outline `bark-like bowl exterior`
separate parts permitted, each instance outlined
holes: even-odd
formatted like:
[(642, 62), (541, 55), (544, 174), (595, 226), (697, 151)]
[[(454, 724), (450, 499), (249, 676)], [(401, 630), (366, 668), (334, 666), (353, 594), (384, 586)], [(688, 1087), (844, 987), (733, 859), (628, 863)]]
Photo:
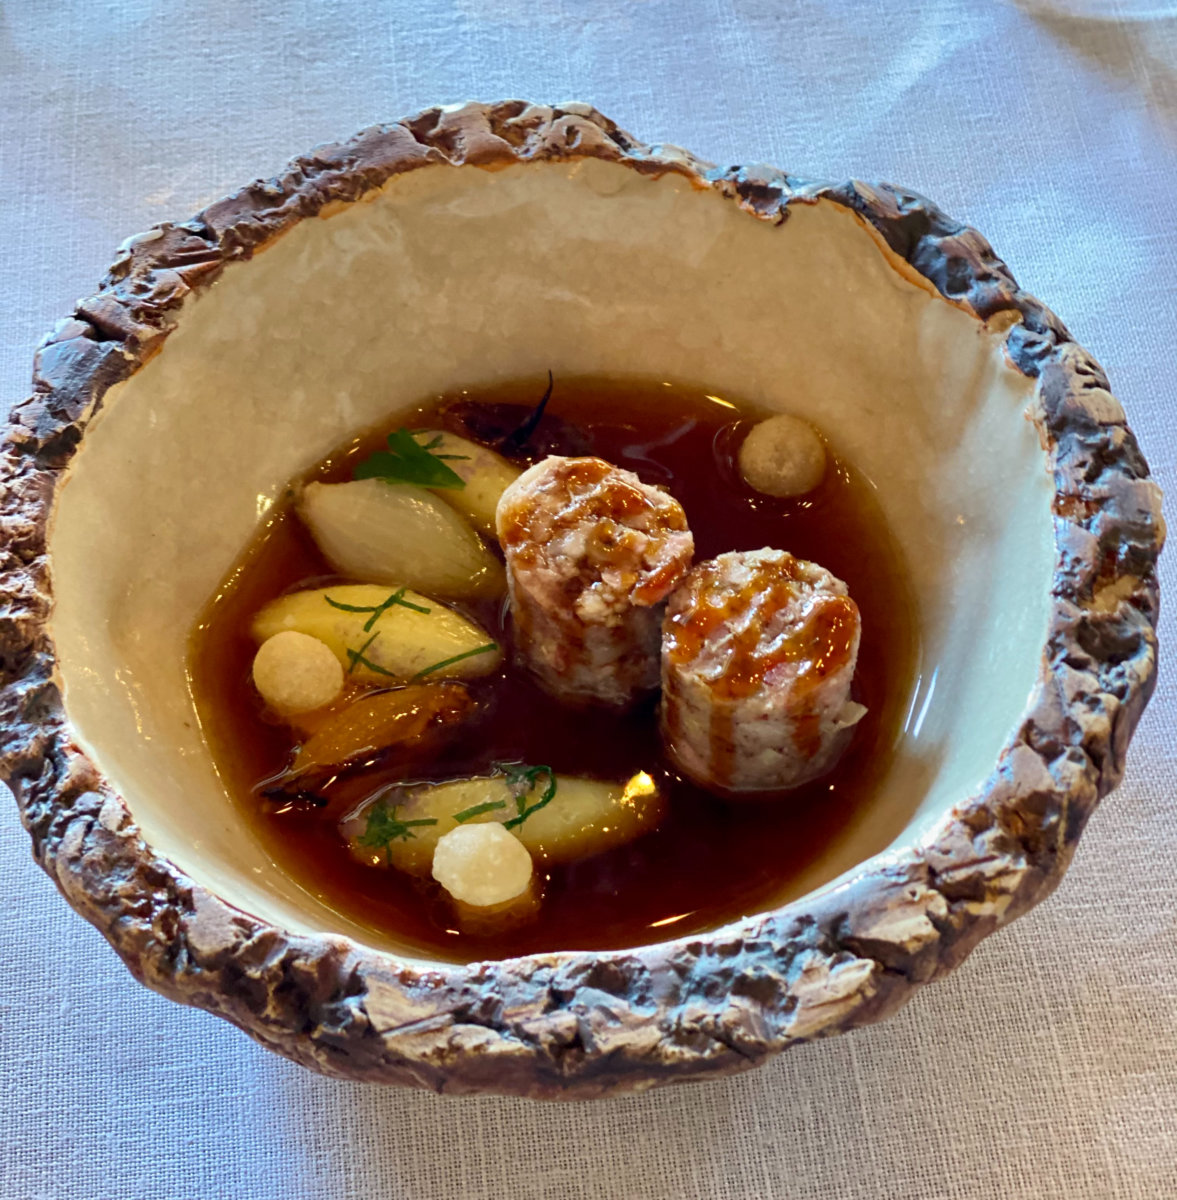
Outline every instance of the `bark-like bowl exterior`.
[[(299, 158), (274, 180), (254, 183), (181, 225), (167, 224), (126, 244), (100, 289), (54, 330), (37, 353), (33, 395), (13, 411), (0, 463), (0, 716), (4, 732), (0, 771), (16, 794), (37, 860), (76, 909), (102, 931), (137, 978), (168, 997), (220, 1014), (264, 1045), (325, 1074), (455, 1092), (498, 1092), (545, 1098), (591, 1097), (745, 1069), (790, 1045), (876, 1021), (895, 1011), (918, 987), (955, 967), (983, 937), (1026, 911), (1058, 884), (1091, 811), (1120, 780), (1129, 739), (1155, 682), (1158, 592), (1155, 564), (1164, 538), (1159, 492), (1102, 371), (1049, 310), (1021, 290), (980, 234), (951, 220), (920, 196), (885, 185), (804, 183), (769, 167), (719, 169), (675, 148), (642, 145), (588, 106), (543, 107), (515, 101), (426, 112)], [(785, 222), (791, 206), (823, 198), (854, 210), (949, 301), (987, 320), (1006, 320), (1008, 358), (1037, 384), (1033, 417), (1054, 474), (1056, 559), (1050, 626), (1035, 694), (984, 786), (954, 809), (921, 848), (866, 864), (851, 882), (704, 936), (622, 952), (553, 954), (466, 966), (415, 967), (335, 937), (296, 937), (230, 907), (152, 852), (123, 801), (74, 741), (55, 675), (46, 533), (54, 492), (105, 392), (160, 349), (186, 296), (308, 215), (357, 199), (397, 174), (435, 163), (487, 167), (583, 156), (607, 159), (651, 175), (676, 171), (769, 222)]]

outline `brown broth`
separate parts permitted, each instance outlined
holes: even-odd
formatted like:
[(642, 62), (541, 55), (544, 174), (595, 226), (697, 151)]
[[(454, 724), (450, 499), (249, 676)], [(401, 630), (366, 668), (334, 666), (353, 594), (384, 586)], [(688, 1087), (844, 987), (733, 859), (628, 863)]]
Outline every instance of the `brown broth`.
[[(259, 798), (256, 786), (285, 767), (295, 740), (288, 728), (266, 720), (248, 677), (255, 644), (247, 633), (252, 614), (277, 595), (336, 579), (294, 514), (283, 505), (265, 525), (205, 612), (194, 634), (190, 666), (194, 697), (217, 767), (244, 813), (278, 864), (327, 906), (372, 932), (375, 940), (458, 962), (564, 949), (621, 948), (687, 935), (774, 907), (797, 894), (799, 876), (870, 802), (890, 763), (913, 680), (918, 650), (914, 616), (900, 559), (867, 482), (845, 463), (834, 461), (819, 489), (798, 500), (777, 500), (750, 492), (735, 475), (732, 455), (748, 423), (725, 401), (664, 384), (560, 378), (550, 404), (548, 428), (559, 431), (561, 416), (584, 435), (567, 452), (596, 454), (666, 488), (682, 503), (694, 534), (697, 561), (731, 550), (772, 546), (818, 562), (846, 582), (861, 611), (863, 629), (854, 696), (869, 707), (848, 750), (833, 772), (770, 803), (726, 803), (674, 775), (662, 757), (653, 704), (629, 714), (564, 709), (513, 669), (473, 684), (489, 710), (436, 757), (426, 770), (385, 765), (334, 789), (327, 807), (279, 806)], [(543, 763), (562, 773), (621, 779), (645, 769), (668, 791), (669, 815), (657, 829), (624, 847), (566, 866), (545, 869), (545, 899), (538, 921), (502, 937), (477, 938), (457, 933), (439, 893), (399, 872), (357, 864), (336, 831), (336, 822), (363, 796), (403, 779), (440, 781), (479, 773), (502, 759)], [(533, 405), (544, 386), (531, 381), (429, 403), (393, 424), (438, 424), (438, 413), (456, 400)], [(325, 481), (349, 478), (354, 462), (382, 444), (387, 428), (359, 437), (310, 474)], [(508, 637), (498, 605), (466, 608), (494, 637)]]

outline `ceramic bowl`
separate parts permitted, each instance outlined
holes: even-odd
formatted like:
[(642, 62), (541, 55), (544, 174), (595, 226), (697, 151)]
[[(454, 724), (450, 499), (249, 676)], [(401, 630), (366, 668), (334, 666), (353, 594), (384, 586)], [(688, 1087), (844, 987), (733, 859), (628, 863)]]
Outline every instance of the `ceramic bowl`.
[[(745, 1069), (792, 1044), (879, 1020), (1048, 893), (1064, 872), (1089, 814), (1120, 777), (1130, 736), (1154, 684), (1160, 496), (1102, 371), (1049, 310), (1022, 291), (982, 237), (914, 194), (889, 186), (808, 184), (769, 167), (720, 169), (674, 147), (643, 145), (588, 106), (504, 103), (432, 110), (319, 150), (179, 224), (164, 224), (125, 243), (104, 283), (39, 348), (33, 395), (13, 412), (1, 464), (3, 762), (40, 862), (75, 908), (102, 931), (138, 979), (167, 996), (222, 1015), (268, 1047), (327, 1074), (449, 1091), (583, 1098)], [(873, 805), (813, 865), (796, 900), (711, 932), (622, 951), (551, 953), (464, 966), (426, 960), (356, 929), (275, 867), (221, 787), (202, 739), (184, 669), (191, 625), (289, 479), (353, 433), (432, 393), (544, 374), (554, 372), (700, 383), (812, 419), (871, 482), (908, 567), (923, 651), (905, 730)]]

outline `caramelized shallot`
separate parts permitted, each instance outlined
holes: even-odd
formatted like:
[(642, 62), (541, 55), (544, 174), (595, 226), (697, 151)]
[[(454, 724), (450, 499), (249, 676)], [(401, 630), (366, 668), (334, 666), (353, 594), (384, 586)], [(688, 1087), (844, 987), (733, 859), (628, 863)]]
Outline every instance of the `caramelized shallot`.
[(363, 695), (324, 720), (298, 748), (290, 768), (264, 790), (268, 796), (314, 792), (337, 777), (357, 771), (395, 751), (413, 756), (435, 751), (439, 742), (474, 712), (477, 705), (466, 686), (452, 681), (412, 685)]

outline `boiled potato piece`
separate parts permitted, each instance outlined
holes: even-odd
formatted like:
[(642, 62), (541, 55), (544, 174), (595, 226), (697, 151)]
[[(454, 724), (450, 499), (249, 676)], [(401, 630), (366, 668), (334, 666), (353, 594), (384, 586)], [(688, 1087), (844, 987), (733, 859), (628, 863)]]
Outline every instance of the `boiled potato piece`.
[[(540, 863), (567, 863), (621, 845), (654, 828), (663, 817), (667, 803), (648, 774), (640, 773), (624, 784), (557, 775), (554, 799), (510, 830)], [(397, 808), (400, 819), (431, 820), (437, 823), (413, 827), (412, 836), (389, 844), (387, 857), (388, 864), (416, 875), (429, 875), (437, 839), (460, 825), (487, 822), (507, 823), (518, 815), (515, 792), (502, 774), (410, 789)], [(344, 822), (342, 832), (365, 862), (372, 857), (353, 840), (364, 828), (362, 810)], [(542, 774), (524, 801), (529, 807), (541, 799), (549, 778)], [(455, 815), (484, 805), (490, 806), (459, 824)]]
[[(414, 591), (372, 584), (335, 586), (298, 592), (273, 600), (256, 614), (250, 633), (260, 643), (285, 630), (294, 630), (320, 640), (332, 650), (350, 680), (361, 684), (387, 686), (420, 676), (431, 681), (448, 678), (467, 679), (489, 674), (500, 666), (502, 650), (480, 626), (449, 608)], [(398, 593), (400, 602), (388, 603)]]
[(464, 488), (435, 488), (430, 490), (468, 520), (480, 534), (492, 539), (496, 537), (495, 516), (498, 501), (503, 492), (520, 474), (520, 470), (493, 451), (465, 438), (439, 430), (428, 430), (421, 433), (413, 432), (420, 442), (437, 443), (433, 454), (448, 456), (445, 463), (466, 483)]
[(404, 584), (432, 595), (460, 598), (493, 597), (505, 591), (505, 577), (500, 563), (458, 513), (428, 490), (413, 485), (388, 483), (380, 479), (362, 479), (338, 484), (310, 483), (303, 488), (297, 508), (323, 554), (337, 571), (352, 578), (391, 584)]
[[(641, 772), (623, 783), (612, 783), (576, 777), (557, 776), (557, 793), (551, 802), (512, 830), (540, 861), (558, 863), (570, 862), (622, 845), (655, 828), (665, 814), (666, 800), (647, 773)], [(541, 778), (535, 791), (526, 798), (529, 805), (539, 799), (546, 779)]]

